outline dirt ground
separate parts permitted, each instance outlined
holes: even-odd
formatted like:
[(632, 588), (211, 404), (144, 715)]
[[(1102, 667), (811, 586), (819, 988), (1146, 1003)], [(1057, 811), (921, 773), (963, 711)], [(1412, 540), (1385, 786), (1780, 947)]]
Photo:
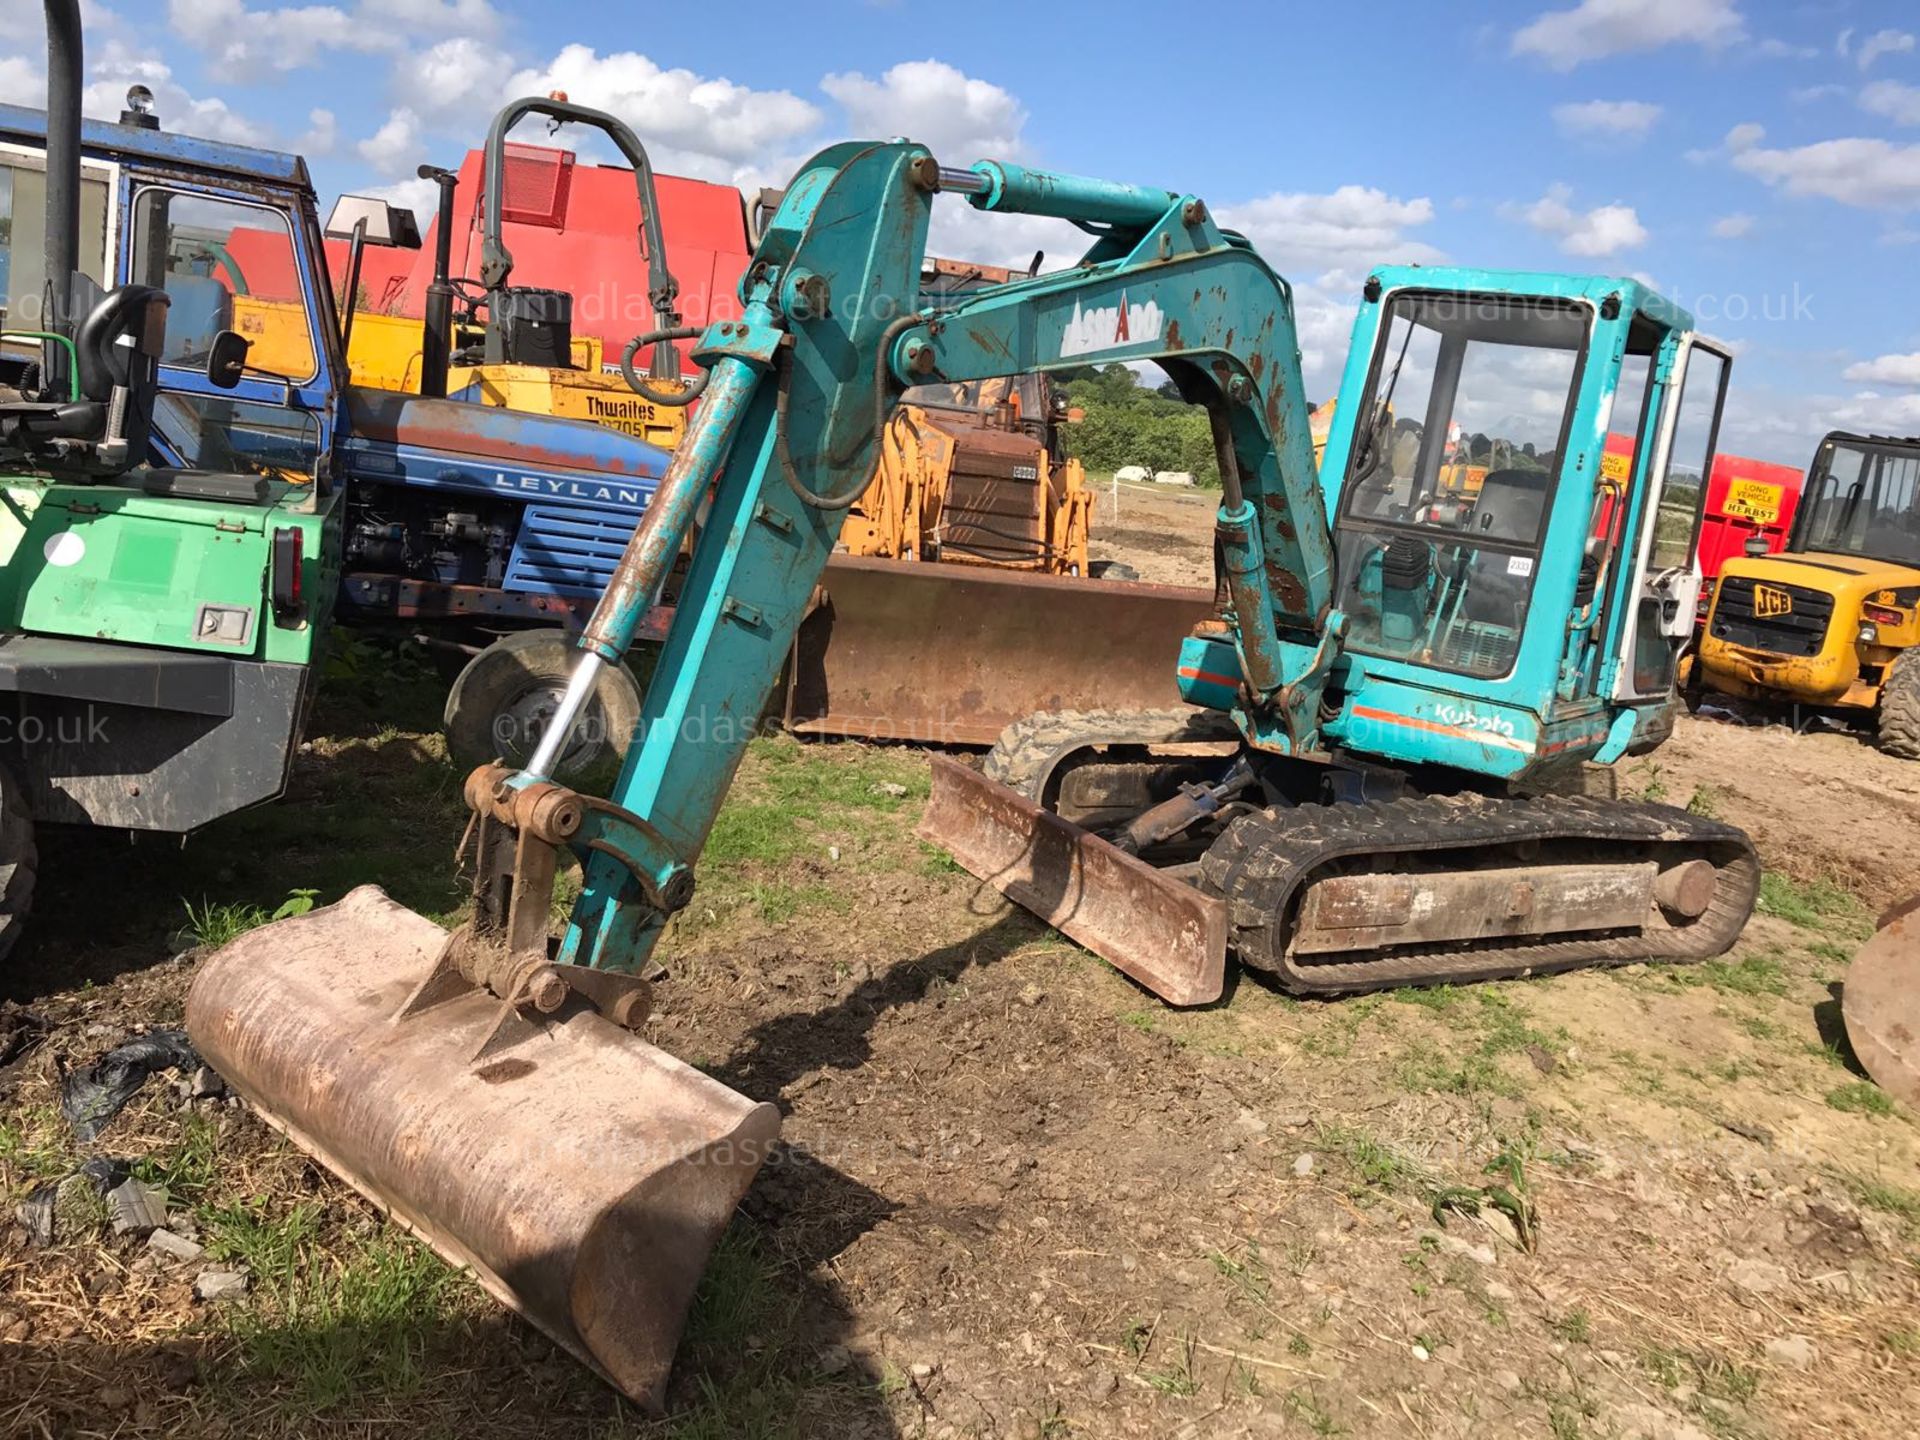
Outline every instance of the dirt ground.
[[(709, 848), (696, 903), (675, 922), (651, 1040), (784, 1113), (784, 1140), (711, 1263), (675, 1376), (669, 1417), (651, 1424), (227, 1100), (184, 1098), (161, 1076), (95, 1142), (77, 1142), (55, 1106), (60, 1075), (139, 1029), (177, 1023), (199, 951), (293, 898), (326, 902), (369, 879), (442, 920), (462, 903), (448, 858), (462, 822), (457, 776), (432, 732), (434, 685), (407, 656), (360, 657), (332, 683), (285, 802), (218, 825), (182, 850), (88, 839), (48, 845), (40, 924), (0, 974), (0, 1035), (31, 1011), (47, 1032), (0, 1067), (0, 1184), (10, 1205), (88, 1156), (121, 1156), (170, 1195), (173, 1227), (207, 1248), (191, 1263), (160, 1257), (79, 1206), (49, 1249), (0, 1226), (0, 1435), (849, 1437), (1482, 1436), (1679, 1439), (1907, 1434), (1920, 1398), (1920, 1130), (1857, 1073), (1838, 1018), (1837, 983), (1880, 907), (1920, 886), (1920, 767), (1885, 759), (1852, 736), (1683, 718), (1671, 744), (1626, 771), (1623, 788), (1747, 826), (1770, 868), (1762, 911), (1726, 959), (1683, 970), (1629, 970), (1306, 1004), (1243, 976), (1219, 1006), (1177, 1013), (1001, 901), (912, 834), (927, 787), (924, 758), (908, 749), (756, 740)], [(247, 1271), (244, 1297), (198, 1302), (193, 1281), (209, 1266)], [(1122, 494), (1122, 528), (1205, 498)], [(1193, 580), (1178, 554), (1135, 550), (1143, 579)]]

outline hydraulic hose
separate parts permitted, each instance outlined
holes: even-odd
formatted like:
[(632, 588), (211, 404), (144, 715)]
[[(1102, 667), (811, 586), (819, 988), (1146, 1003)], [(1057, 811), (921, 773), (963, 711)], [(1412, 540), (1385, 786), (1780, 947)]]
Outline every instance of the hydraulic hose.
[(698, 327), (684, 326), (638, 335), (629, 341), (621, 354), (620, 369), (623, 378), (632, 390), (643, 398), (660, 405), (680, 407), (689, 405), (701, 395), (706, 388), (711, 372), (703, 368), (697, 378), (682, 392), (657, 392), (649, 388), (635, 370), (633, 362), (639, 351), (651, 345), (698, 338), (702, 332)]

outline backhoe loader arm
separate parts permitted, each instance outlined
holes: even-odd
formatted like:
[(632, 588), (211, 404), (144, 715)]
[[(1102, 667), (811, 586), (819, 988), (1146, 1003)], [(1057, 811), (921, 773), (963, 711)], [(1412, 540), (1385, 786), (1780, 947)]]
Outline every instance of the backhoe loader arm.
[[(633, 742), (609, 803), (582, 802), (577, 830), (556, 837), (583, 857), (586, 881), (558, 955), (560, 963), (630, 971), (644, 962), (668, 917), (692, 897), (691, 870), (775, 683), (849, 505), (873, 473), (879, 434), (903, 388), (932, 379), (963, 380), (1120, 361), (1161, 360), (1225, 438), (1220, 534), (1251, 709), (1286, 712), (1285, 731), (1309, 736), (1318, 702), (1310, 659), (1331, 607), (1333, 557), (1300, 388), (1290, 295), (1283, 283), (1193, 197), (982, 163), (969, 171), (942, 170), (920, 145), (893, 143), (836, 145), (810, 161), (790, 187), (742, 282), (743, 319), (711, 326), (695, 353), (711, 374), (706, 398), (581, 640), (583, 654), (568, 694), (526, 772), (492, 771), (470, 790), (482, 819), (480, 916), (496, 915), (513, 944), (529, 944), (545, 902), (529, 895), (522, 924), (505, 923), (528, 877), (524, 851), (510, 854), (509, 836), (523, 836), (600, 666), (622, 660), (702, 501), (708, 508)], [(1077, 268), (975, 293), (948, 311), (915, 310), (931, 202), (941, 189), (965, 192), (981, 210), (1052, 215), (1079, 221), (1099, 237)]]

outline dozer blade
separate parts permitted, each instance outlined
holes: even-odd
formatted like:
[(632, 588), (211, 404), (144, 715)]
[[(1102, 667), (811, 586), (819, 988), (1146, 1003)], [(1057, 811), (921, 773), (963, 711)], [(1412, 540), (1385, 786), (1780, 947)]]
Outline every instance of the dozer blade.
[(783, 723), (795, 732), (957, 745), (991, 745), (1013, 721), (1044, 710), (1161, 708), (1182, 703), (1169, 659), (1195, 624), (1212, 614), (1212, 590), (1064, 577), (961, 563), (936, 563), (834, 555), (823, 574), (821, 597), (796, 636), (786, 689)]
[(1842, 994), (1842, 1007), (1848, 1038), (1857, 1057), (1881, 1089), (1908, 1106), (1920, 1109), (1920, 894), (1889, 911), (1876, 934), (1857, 954), (1847, 973)]
[(254, 930), (205, 961), (187, 998), (187, 1028), (203, 1056), (264, 1118), (455, 1264), (470, 1268), (492, 1294), (643, 1406), (657, 1413), (685, 1316), (710, 1250), (778, 1134), (778, 1111), (752, 1102), (584, 1008), (549, 1017), (528, 1040), (473, 1062), (499, 1015), (500, 1002), (477, 990), (401, 1020), (394, 1017), (447, 941), (444, 930), (366, 885), (329, 907)]
[(1220, 998), (1224, 988), (1227, 918), (1223, 903), (1133, 857), (954, 759), (932, 755), (932, 791), (918, 835), (946, 849), (960, 865), (1174, 1005), (1205, 1005)]

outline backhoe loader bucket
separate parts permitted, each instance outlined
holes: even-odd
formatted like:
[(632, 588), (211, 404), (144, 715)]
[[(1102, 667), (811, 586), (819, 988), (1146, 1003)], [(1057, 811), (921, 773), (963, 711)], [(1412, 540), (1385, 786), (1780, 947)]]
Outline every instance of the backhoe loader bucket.
[(782, 721), (793, 732), (948, 745), (991, 745), (1008, 724), (1042, 710), (1162, 708), (1182, 703), (1170, 658), (1196, 623), (1213, 614), (1212, 590), (1059, 576), (953, 562), (928, 562), (834, 555), (826, 567), (815, 604), (795, 638)]
[(499, 1016), (500, 1002), (478, 989), (402, 1020), (395, 1016), (448, 940), (444, 930), (366, 885), (334, 905), (251, 931), (204, 962), (187, 999), (188, 1030), (203, 1056), (263, 1117), (456, 1265), (469, 1268), (489, 1291), (644, 1407), (657, 1413), (682, 1326), (710, 1250), (778, 1134), (778, 1116), (583, 1007), (561, 1009), (528, 1038), (474, 1060)]
[(1224, 989), (1227, 917), (1223, 902), (1145, 863), (954, 759), (933, 755), (931, 793), (918, 835), (948, 851), (961, 866), (1173, 1004), (1186, 1007), (1218, 1001)]
[(1847, 971), (1842, 994), (1842, 1008), (1848, 1036), (1857, 1058), (1883, 1090), (1909, 1107), (1920, 1109), (1920, 894), (1887, 911), (1875, 936), (1861, 949)]

